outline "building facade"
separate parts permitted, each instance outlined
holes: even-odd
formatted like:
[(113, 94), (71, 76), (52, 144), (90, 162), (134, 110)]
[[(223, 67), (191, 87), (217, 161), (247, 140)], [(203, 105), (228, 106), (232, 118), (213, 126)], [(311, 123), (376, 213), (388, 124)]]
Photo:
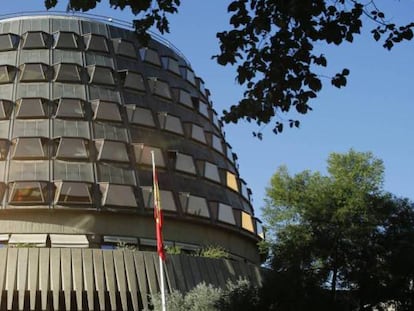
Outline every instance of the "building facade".
[[(81, 17), (48, 15), (9, 18), (0, 21), (0, 242), (4, 245), (0, 282), (7, 293), (7, 308), (15, 308), (24, 302), (32, 308), (44, 307), (53, 282), (47, 280), (48, 287), (41, 299), (27, 298), (30, 279), (39, 292), (42, 276), (41, 263), (46, 260), (48, 275), (42, 280), (56, 278), (56, 292), (62, 292), (65, 277), (70, 278), (70, 292), (75, 288), (75, 274), (84, 293), (86, 289), (86, 266), (94, 263), (92, 292), (111, 283), (107, 277), (114, 271), (115, 292), (121, 292), (118, 269), (129, 271), (127, 260), (132, 260), (134, 269), (138, 269), (137, 259), (127, 251), (112, 251), (119, 246), (130, 245), (141, 251), (152, 251), (155, 245), (152, 194), (151, 151), (155, 152), (164, 220), (165, 245), (179, 247), (185, 252), (195, 252), (205, 246), (221, 246), (230, 252), (232, 262), (260, 263), (257, 242), (263, 237), (259, 220), (255, 218), (247, 185), (239, 175), (235, 156), (224, 136), (221, 124), (209, 98), (209, 92), (183, 55), (167, 42), (154, 40), (146, 47), (140, 44), (132, 30)], [(100, 285), (96, 278), (100, 264), (105, 282)], [(71, 306), (69, 293), (64, 308)], [(107, 296), (113, 307), (115, 297)], [(127, 273), (124, 282), (131, 283)], [(75, 262), (85, 270), (77, 270)], [(78, 310), (81, 305), (79, 296), (77, 302)], [(58, 306), (56, 298), (51, 305)]]

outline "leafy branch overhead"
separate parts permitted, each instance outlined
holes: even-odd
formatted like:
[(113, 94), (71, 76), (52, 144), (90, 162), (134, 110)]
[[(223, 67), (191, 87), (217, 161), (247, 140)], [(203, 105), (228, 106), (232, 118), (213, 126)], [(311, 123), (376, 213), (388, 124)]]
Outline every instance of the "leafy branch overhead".
[[(227, 10), (231, 13), (229, 30), (217, 33), (220, 46), (220, 54), (213, 56), (220, 65), (237, 65), (236, 81), (245, 88), (244, 96), (239, 102), (223, 112), (223, 121), (236, 123), (242, 119), (262, 125), (273, 124), (273, 132), (280, 133), (285, 122), (283, 117), (295, 111), (300, 114), (305, 114), (312, 110), (310, 102), (323, 87), (323, 75), (318, 71), (323, 67), (327, 67), (328, 61), (324, 54), (315, 51), (313, 46), (318, 45), (319, 50), (322, 43), (339, 45), (345, 42), (353, 42), (354, 36), (360, 33), (364, 22), (372, 22), (373, 28), (371, 32), (374, 39), (382, 42), (383, 47), (389, 50), (397, 43), (413, 38), (414, 23), (398, 26), (387, 19), (386, 14), (379, 9), (374, 1), (346, 0), (235, 0), (230, 2)], [(181, 0), (108, 0), (113, 8), (128, 9), (139, 18), (133, 21), (138, 34), (145, 43), (151, 37), (146, 33), (153, 25), (162, 33), (169, 32), (168, 14), (177, 13)], [(93, 9), (100, 0), (70, 0), (68, 8), (76, 11)], [(345, 69), (328, 78), (333, 86), (340, 88), (346, 86), (350, 70)], [(45, 0), (45, 5), (48, 9), (54, 7), (58, 0)], [(299, 127), (300, 121), (288, 119), (289, 127)]]

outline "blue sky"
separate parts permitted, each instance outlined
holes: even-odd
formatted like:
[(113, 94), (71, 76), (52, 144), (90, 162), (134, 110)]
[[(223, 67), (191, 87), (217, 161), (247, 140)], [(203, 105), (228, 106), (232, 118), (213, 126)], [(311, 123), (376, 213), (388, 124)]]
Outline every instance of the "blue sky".
[[(384, 189), (399, 196), (407, 197), (414, 200), (414, 166), (413, 162), (414, 148), (414, 106), (413, 102), (414, 86), (414, 41), (399, 45), (390, 53), (372, 40), (367, 31), (352, 44), (347, 44), (340, 47), (322, 45), (318, 47), (328, 57), (328, 68), (323, 74), (333, 74), (345, 67), (351, 70), (347, 87), (339, 90), (330, 86), (328, 81), (324, 89), (311, 104), (314, 112), (301, 118), (301, 129), (287, 129), (280, 135), (271, 134), (272, 125), (264, 127), (264, 140), (260, 141), (253, 137), (251, 133), (256, 127), (242, 121), (237, 125), (225, 125), (226, 138), (238, 156), (241, 176), (253, 191), (253, 203), (259, 216), (268, 182), (279, 165), (286, 164), (292, 174), (308, 169), (325, 173), (326, 160), (330, 152), (345, 152), (352, 148), (358, 151), (371, 151), (377, 157), (383, 160), (385, 165), (385, 180)], [(218, 1), (184, 0), (179, 14), (171, 18), (171, 34), (165, 36), (186, 55), (197, 75), (202, 77), (212, 94), (213, 106), (219, 112), (237, 102), (241, 97), (243, 89), (234, 82), (235, 68), (226, 68), (218, 65), (210, 57), (218, 52), (218, 44), (215, 36), (217, 32), (227, 29), (228, 17), (225, 11), (229, 1)], [(409, 20), (410, 16), (414, 19), (414, 1), (393, 1), (377, 0), (378, 5), (396, 22)], [(43, 0), (13, 0), (2, 7), (3, 14), (20, 12), (30, 10), (43, 10)], [(90, 13), (105, 15), (130, 21), (134, 17), (127, 12), (109, 10), (107, 4), (103, 3)], [(60, 0), (59, 10), (65, 10), (67, 1)]]

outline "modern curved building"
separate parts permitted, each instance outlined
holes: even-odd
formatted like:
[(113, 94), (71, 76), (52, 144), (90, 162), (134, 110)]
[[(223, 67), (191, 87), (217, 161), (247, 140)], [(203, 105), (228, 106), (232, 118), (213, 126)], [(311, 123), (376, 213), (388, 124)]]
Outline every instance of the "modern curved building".
[[(260, 222), (255, 218), (247, 185), (239, 175), (235, 157), (223, 134), (222, 126), (212, 105), (202, 79), (197, 77), (185, 57), (167, 42), (152, 40), (148, 47), (141, 46), (133, 31), (99, 21), (68, 15), (57, 16), (50, 15), (8, 18), (0, 21), (0, 241), (5, 247), (0, 250), (0, 286), (3, 292), (0, 308), (19, 310), (25, 306), (31, 309), (77, 309), (124, 310), (129, 302), (128, 309), (137, 310), (132, 283), (142, 295), (142, 281), (152, 290), (150, 273), (146, 266), (154, 257), (155, 236), (152, 197), (151, 151), (155, 151), (164, 221), (165, 245), (179, 247), (185, 252), (193, 252), (205, 246), (221, 246), (229, 251), (231, 259), (222, 264), (235, 276), (233, 264), (239, 267), (242, 275), (249, 275), (249, 262), (255, 267), (260, 263), (257, 244), (262, 237)], [(187, 290), (191, 287), (187, 276), (180, 280), (187, 265), (180, 260), (194, 262), (193, 278), (202, 267), (201, 260), (177, 256), (181, 268), (170, 266), (168, 285), (183, 283)], [(123, 245), (133, 245), (139, 252), (112, 250)], [(144, 275), (139, 279), (139, 257), (145, 262)], [(130, 294), (122, 298), (123, 288)], [(145, 306), (145, 297), (141, 296), (141, 305)], [(206, 280), (201, 272), (198, 281)], [(218, 268), (216, 275), (225, 273)]]

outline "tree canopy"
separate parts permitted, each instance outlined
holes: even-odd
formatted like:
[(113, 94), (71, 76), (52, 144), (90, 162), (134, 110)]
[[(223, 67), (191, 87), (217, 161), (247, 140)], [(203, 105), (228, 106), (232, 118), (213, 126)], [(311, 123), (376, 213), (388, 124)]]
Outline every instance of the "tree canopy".
[(362, 153), (351, 150), (345, 154), (332, 153), (329, 157), (326, 177), (318, 172), (305, 171), (291, 176), (286, 167), (280, 167), (272, 178), (267, 192), (266, 205), (262, 212), (269, 231), (271, 247), (271, 268), (276, 272), (271, 287), (273, 291), (270, 296), (278, 310), (340, 310), (351, 304), (363, 310), (382, 302), (393, 300), (400, 302), (401, 310), (408, 310), (413, 307), (413, 296), (414, 264), (414, 217), (413, 204), (407, 200), (397, 198), (384, 192), (382, 188), (384, 169), (382, 161), (376, 158), (370, 153)]
[[(346, 42), (353, 42), (355, 35), (360, 34), (363, 27), (369, 27), (374, 40), (381, 42), (383, 47), (390, 50), (399, 42), (412, 39), (414, 23), (398, 25), (387, 19), (386, 12), (381, 11), (374, 0), (368, 1), (354, 0), (229, 0), (228, 10), (231, 14), (229, 21), (229, 29), (216, 34), (220, 45), (220, 54), (213, 56), (220, 65), (237, 65), (236, 81), (245, 89), (244, 96), (238, 103), (223, 111), (223, 121), (236, 123), (242, 119), (262, 125), (272, 124), (274, 133), (282, 132), (285, 122), (291, 127), (299, 127), (300, 121), (291, 117), (293, 110), (303, 115), (312, 110), (311, 102), (321, 90), (326, 80), (338, 88), (346, 86), (350, 71), (346, 68), (331, 76), (324, 76), (321, 72), (322, 67), (327, 67), (329, 61), (323, 53), (315, 51), (316, 44), (323, 52), (323, 45), (340, 45)], [(112, 8), (129, 9), (137, 18), (133, 22), (137, 32), (143, 43), (147, 43), (150, 37), (148, 30), (154, 26), (162, 33), (169, 32), (168, 15), (179, 12), (180, 0), (108, 0)], [(94, 8), (102, 0), (68, 0), (68, 10), (87, 11)], [(45, 0), (46, 9), (54, 8), (59, 0)], [(253, 133), (261, 138), (262, 132)], [(283, 121), (287, 115), (288, 121)]]

